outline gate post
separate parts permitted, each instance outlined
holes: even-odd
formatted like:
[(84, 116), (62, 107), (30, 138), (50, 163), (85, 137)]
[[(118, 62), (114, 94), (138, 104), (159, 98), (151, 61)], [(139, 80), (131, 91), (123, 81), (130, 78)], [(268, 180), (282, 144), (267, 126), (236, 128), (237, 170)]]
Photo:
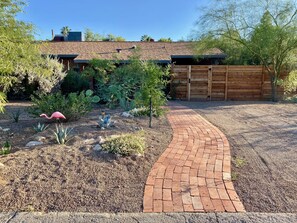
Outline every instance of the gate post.
[(212, 66), (209, 66), (208, 69), (208, 94), (207, 96), (210, 101), (211, 101), (212, 87)]
[(187, 100), (190, 101), (191, 97), (191, 65), (188, 66), (187, 77)]

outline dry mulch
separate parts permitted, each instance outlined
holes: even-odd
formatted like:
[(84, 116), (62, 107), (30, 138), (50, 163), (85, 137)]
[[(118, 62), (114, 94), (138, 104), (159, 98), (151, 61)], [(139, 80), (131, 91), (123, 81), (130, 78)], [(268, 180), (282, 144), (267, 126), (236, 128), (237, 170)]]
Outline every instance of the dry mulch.
[[(4, 115), (0, 115), (0, 127), (11, 128), (10, 134), (1, 132), (0, 139), (2, 144), (8, 136), (13, 145), (12, 153), (6, 156), (0, 156), (0, 211), (42, 211), (46, 212), (53, 211), (106, 212), (142, 212), (143, 191), (146, 179), (151, 167), (170, 142), (172, 137), (172, 130), (165, 116), (153, 121), (153, 128), (148, 128), (148, 118), (124, 118), (120, 116), (120, 110), (110, 110), (98, 107), (85, 117), (77, 121), (64, 124), (74, 128), (75, 137), (65, 146), (57, 145), (54, 140), (52, 130), (56, 127), (52, 122), (45, 132), (36, 134), (31, 126), (46, 120), (30, 118), (26, 112), (22, 113), (20, 123), (14, 123)], [(135, 132), (140, 129), (144, 129), (147, 147), (144, 156), (133, 156), (125, 157), (96, 151), (92, 149), (101, 136), (105, 137), (130, 132)], [(103, 109), (116, 121), (116, 127), (103, 130), (96, 127), (98, 116)], [(24, 148), (27, 142), (34, 140), (38, 135), (46, 138), (43, 145), (32, 148)], [(20, 108), (24, 110), (29, 104), (27, 103), (10, 103), (7, 107), (7, 113)]]

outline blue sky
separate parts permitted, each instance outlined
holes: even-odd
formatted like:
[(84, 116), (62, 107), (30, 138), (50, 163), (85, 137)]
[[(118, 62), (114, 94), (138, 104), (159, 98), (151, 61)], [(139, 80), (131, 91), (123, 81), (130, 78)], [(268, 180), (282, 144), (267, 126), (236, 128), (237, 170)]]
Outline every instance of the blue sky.
[(134, 41), (140, 40), (142, 35), (147, 34), (157, 40), (162, 37), (170, 37), (174, 40), (185, 39), (191, 34), (191, 30), (194, 29), (194, 24), (198, 17), (199, 12), (198, 8), (207, 2), (206, 0), (148, 0), (144, 1), (128, 0), (108, 0), (108, 1), (94, 0), (27, 0), (28, 5), (24, 9), (25, 13), (19, 15), (18, 17), (23, 20), (35, 24), (37, 33), (36, 39), (46, 40), (51, 38), (51, 28), (57, 35), (63, 26), (69, 26), (74, 31), (83, 31), (88, 28), (97, 33), (103, 34), (107, 34), (111, 33), (115, 35), (122, 36), (127, 40)]

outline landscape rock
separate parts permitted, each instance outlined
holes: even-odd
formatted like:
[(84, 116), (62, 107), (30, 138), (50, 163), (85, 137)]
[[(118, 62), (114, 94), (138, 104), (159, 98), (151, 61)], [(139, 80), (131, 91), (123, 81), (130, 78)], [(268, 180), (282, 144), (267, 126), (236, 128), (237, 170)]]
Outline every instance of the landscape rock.
[(96, 144), (94, 148), (92, 149), (95, 151), (102, 151), (102, 148), (100, 144)]
[(105, 139), (101, 136), (99, 136), (98, 139), (99, 144), (101, 144), (105, 142)]
[(26, 146), (27, 147), (34, 147), (40, 145), (44, 144), (42, 143), (44, 142), (35, 141), (31, 141), (27, 143)]
[(47, 139), (46, 138), (42, 136), (36, 136), (35, 139), (36, 141), (43, 142)]
[(124, 112), (120, 115), (123, 117), (128, 118), (132, 118), (135, 117), (128, 112)]
[(84, 143), (87, 144), (94, 144), (95, 143), (95, 139), (93, 138), (88, 139), (84, 140)]

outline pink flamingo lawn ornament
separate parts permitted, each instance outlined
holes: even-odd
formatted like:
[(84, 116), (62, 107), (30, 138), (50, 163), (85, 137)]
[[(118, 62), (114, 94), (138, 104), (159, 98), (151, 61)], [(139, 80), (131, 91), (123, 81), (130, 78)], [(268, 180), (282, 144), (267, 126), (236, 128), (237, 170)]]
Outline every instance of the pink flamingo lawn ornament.
[(49, 118), (46, 114), (41, 114), (40, 117), (44, 117), (48, 119), (57, 119), (55, 120), (59, 121), (59, 119), (66, 119), (66, 117), (60, 112), (57, 111), (53, 113), (52, 114)]

